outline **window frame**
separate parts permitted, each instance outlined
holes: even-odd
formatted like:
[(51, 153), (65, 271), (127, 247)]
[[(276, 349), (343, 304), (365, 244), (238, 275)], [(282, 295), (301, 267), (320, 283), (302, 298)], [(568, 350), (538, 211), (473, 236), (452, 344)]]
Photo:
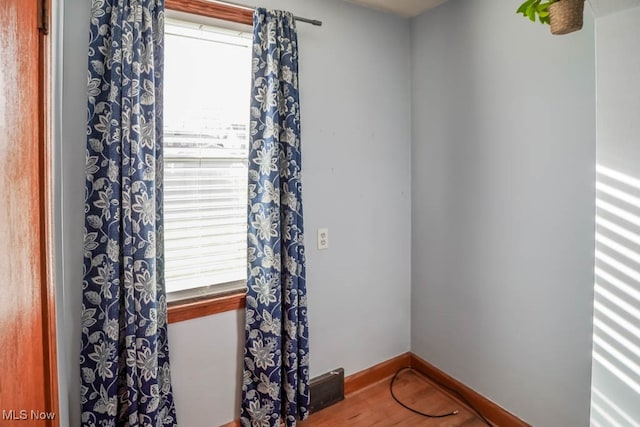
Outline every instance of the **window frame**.
[[(183, 298), (173, 299), (168, 302), (167, 313), (168, 323), (173, 323), (245, 308), (246, 303), (245, 296), (246, 292), (243, 288), (235, 290), (218, 292), (212, 291), (208, 293), (204, 292), (195, 292), (190, 296)], [(165, 10), (184, 13), (197, 17), (211, 18), (217, 20), (253, 26), (253, 9), (228, 4), (211, 2), (204, 0), (165, 0)]]
[(165, 0), (165, 9), (196, 15), (253, 26), (253, 9), (222, 3), (216, 3), (211, 1), (201, 0)]

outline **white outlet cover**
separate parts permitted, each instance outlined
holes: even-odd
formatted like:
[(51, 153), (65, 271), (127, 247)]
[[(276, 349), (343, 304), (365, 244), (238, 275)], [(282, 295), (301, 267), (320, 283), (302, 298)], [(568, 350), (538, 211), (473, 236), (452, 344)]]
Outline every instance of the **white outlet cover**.
[(317, 231), (317, 247), (319, 250), (328, 249), (329, 247), (329, 239), (328, 228), (318, 228)]

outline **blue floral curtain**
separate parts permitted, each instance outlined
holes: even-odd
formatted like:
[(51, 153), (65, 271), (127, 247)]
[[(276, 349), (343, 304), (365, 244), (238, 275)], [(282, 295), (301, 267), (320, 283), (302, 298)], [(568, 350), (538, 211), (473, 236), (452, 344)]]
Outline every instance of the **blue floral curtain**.
[(278, 427), (281, 419), (289, 426), (296, 426), (296, 419), (304, 419), (308, 416), (309, 392), (307, 299), (305, 281), (305, 257), (303, 237), (303, 215), (301, 193), (300, 115), (298, 93), (298, 65), (297, 38), (294, 19), (290, 13), (259, 8), (254, 12), (253, 53), (253, 77), (251, 107), (251, 129), (249, 162), (248, 271), (243, 392), (241, 420), (243, 427)]
[(176, 426), (176, 421), (170, 376), (163, 266), (162, 183), (162, 93), (164, 0), (92, 0), (88, 68), (88, 124), (87, 131), (83, 300), (82, 313), (81, 384), (82, 426)]

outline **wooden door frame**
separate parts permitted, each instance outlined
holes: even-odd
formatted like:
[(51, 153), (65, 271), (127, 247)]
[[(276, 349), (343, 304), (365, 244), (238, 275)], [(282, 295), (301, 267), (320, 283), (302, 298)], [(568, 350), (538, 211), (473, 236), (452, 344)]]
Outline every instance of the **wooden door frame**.
[(28, 421), (24, 425), (60, 426), (56, 330), (55, 289), (53, 270), (52, 137), (51, 133), (52, 93), (51, 39), (48, 33), (50, 19), (48, 11), (54, 0), (0, 0), (0, 74), (0, 113), (3, 137), (0, 143), (0, 231), (2, 256), (0, 263), (0, 376), (0, 425), (14, 425), (14, 421)]

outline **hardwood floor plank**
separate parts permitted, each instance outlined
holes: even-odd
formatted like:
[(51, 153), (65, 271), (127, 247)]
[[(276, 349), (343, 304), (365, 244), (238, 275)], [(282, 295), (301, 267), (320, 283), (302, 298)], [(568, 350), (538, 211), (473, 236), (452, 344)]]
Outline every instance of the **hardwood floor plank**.
[[(414, 354), (411, 354), (411, 364), (412, 368), (434, 384), (438, 385), (439, 389), (459, 403), (461, 404), (465, 401), (481, 411), (485, 418), (489, 419), (495, 426), (514, 427), (531, 427), (529, 424), (472, 389)], [(464, 400), (459, 397), (464, 395)], [(453, 389), (458, 393), (452, 393)]]
[(311, 415), (308, 420), (299, 424), (303, 427), (332, 427), (347, 426), (380, 427), (413, 427), (417, 426), (432, 427), (487, 427), (485, 423), (469, 409), (462, 405), (443, 393), (422, 375), (414, 371), (405, 371), (399, 374), (394, 385), (394, 391), (399, 400), (418, 411), (436, 414), (448, 413), (458, 409), (458, 414), (450, 417), (437, 419), (423, 417), (404, 408), (392, 399), (389, 390), (391, 377), (381, 381), (348, 396), (345, 400)]

